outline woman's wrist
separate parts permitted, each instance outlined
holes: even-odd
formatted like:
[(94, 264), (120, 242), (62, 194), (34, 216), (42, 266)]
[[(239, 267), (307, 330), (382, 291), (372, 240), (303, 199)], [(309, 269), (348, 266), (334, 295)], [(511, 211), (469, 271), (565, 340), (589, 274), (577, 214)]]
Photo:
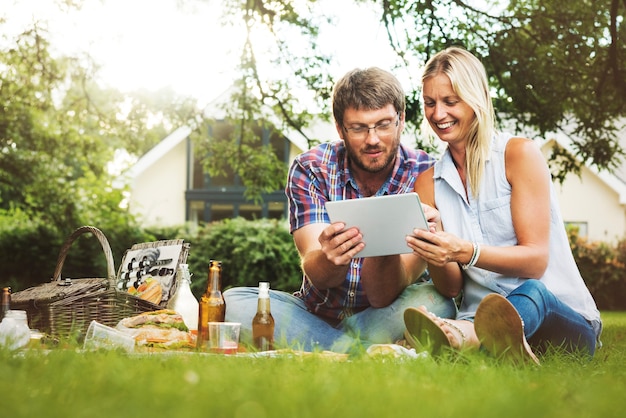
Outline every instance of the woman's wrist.
[(480, 244), (479, 244), (475, 242), (472, 242), (472, 253), (470, 258), (468, 262), (464, 264), (463, 263), (459, 263), (462, 269), (466, 270), (471, 267), (475, 266), (480, 256), (480, 249), (481, 251)]

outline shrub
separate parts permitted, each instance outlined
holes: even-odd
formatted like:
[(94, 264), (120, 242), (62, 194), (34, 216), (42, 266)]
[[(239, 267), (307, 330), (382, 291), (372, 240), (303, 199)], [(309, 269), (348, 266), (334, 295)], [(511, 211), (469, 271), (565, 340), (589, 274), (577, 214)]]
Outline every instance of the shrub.
[(2, 275), (0, 279), (1, 286), (10, 286), (13, 291), (21, 290), (33, 284), (48, 281), (53, 274), (59, 250), (63, 240), (59, 236), (58, 230), (49, 223), (36, 219), (32, 219), (18, 209), (9, 213), (4, 211), (0, 212), (0, 265), (2, 265)]
[[(239, 218), (215, 222), (193, 229), (182, 227), (154, 228), (140, 228), (131, 220), (121, 222), (117, 221), (94, 225), (102, 230), (111, 246), (116, 268), (118, 268), (125, 250), (137, 243), (180, 238), (191, 244), (188, 263), (193, 274), (192, 289), (196, 296), (200, 296), (206, 288), (209, 259), (221, 260), (223, 269), (223, 289), (236, 286), (257, 286), (259, 281), (268, 281), (273, 289), (291, 292), (299, 289), (302, 278), (299, 256), (285, 222), (265, 219), (251, 221)], [(0, 286), (11, 286), (15, 292), (47, 281), (52, 277), (62, 243), (77, 226), (60, 228), (15, 210), (10, 212), (0, 211), (0, 262), (3, 267), (3, 273), (0, 277)], [(577, 229), (568, 229), (572, 252), (585, 282), (601, 310), (626, 310), (626, 301), (623, 297), (626, 293), (626, 239), (613, 246), (603, 242), (590, 242), (579, 236)], [(90, 236), (81, 236), (72, 246), (63, 267), (62, 276), (75, 278), (88, 277), (104, 277), (107, 268), (99, 241)]]
[(585, 283), (594, 297), (599, 309), (604, 310), (621, 310), (626, 309), (626, 302), (623, 297), (626, 293), (626, 241), (622, 240), (614, 248), (603, 242), (592, 242), (580, 237), (577, 228), (570, 228), (568, 232), (571, 249)]
[[(3, 267), (3, 273), (0, 277), (0, 286), (10, 286), (14, 292), (46, 282), (52, 279), (62, 245), (73, 231), (81, 225), (71, 226), (67, 225), (57, 226), (38, 218), (32, 218), (19, 210), (0, 211), (0, 262)], [(89, 234), (84, 234), (75, 240), (66, 256), (62, 271), (62, 277), (81, 278), (106, 277), (106, 259), (99, 241)], [(137, 242), (145, 242), (155, 240), (152, 235), (142, 230), (131, 222), (114, 224), (109, 225), (100, 223), (93, 225), (102, 230), (112, 250), (115, 267), (119, 267), (124, 251)]]
[(191, 246), (189, 258), (190, 271), (195, 275), (192, 279), (192, 289), (196, 295), (200, 295), (206, 288), (209, 260), (214, 259), (222, 261), (222, 289), (238, 286), (257, 286), (259, 281), (269, 281), (271, 288), (290, 292), (299, 289), (302, 280), (299, 255), (284, 221), (265, 219), (251, 221), (240, 218), (235, 218), (212, 223), (207, 225), (190, 238)]

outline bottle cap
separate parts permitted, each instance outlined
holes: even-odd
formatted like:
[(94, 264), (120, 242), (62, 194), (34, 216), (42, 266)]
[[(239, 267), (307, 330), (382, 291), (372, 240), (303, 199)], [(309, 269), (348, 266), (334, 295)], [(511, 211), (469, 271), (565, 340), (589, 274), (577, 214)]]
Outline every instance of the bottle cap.
[(259, 282), (259, 297), (269, 297), (269, 282)]

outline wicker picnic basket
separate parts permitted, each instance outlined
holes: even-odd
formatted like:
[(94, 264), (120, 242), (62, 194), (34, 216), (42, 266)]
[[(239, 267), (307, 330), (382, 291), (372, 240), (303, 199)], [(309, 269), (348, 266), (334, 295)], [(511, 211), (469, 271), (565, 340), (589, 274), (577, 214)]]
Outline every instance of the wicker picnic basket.
[[(163, 309), (164, 305), (158, 305), (117, 289), (114, 262), (109, 242), (100, 230), (92, 226), (82, 226), (75, 230), (66, 240), (61, 248), (52, 281), (12, 294), (11, 309), (27, 311), (28, 319), (30, 327), (55, 336), (63, 337), (76, 336), (80, 338), (84, 335), (89, 324), (93, 320), (114, 327), (121, 319), (146, 312)], [(96, 278), (62, 279), (61, 274), (64, 262), (72, 244), (80, 235), (90, 233), (99, 240), (106, 258), (107, 270), (107, 278)], [(185, 262), (188, 252), (188, 243), (181, 254), (180, 262)], [(158, 243), (151, 243), (146, 245), (158, 245)]]

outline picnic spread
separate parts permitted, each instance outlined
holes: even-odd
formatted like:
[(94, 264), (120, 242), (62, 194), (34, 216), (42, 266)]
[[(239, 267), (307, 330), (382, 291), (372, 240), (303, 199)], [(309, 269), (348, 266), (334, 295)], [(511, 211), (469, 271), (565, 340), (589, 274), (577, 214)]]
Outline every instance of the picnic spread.
[[(190, 272), (186, 263), (190, 246), (182, 240), (170, 240), (136, 244), (126, 251), (116, 272), (110, 245), (102, 231), (92, 226), (83, 226), (76, 229), (62, 245), (52, 278), (49, 282), (11, 294), (8, 288), (3, 289), (0, 329), (0, 344), (13, 350), (41, 348), (52, 341), (74, 338), (82, 340), (84, 351), (99, 349), (116, 349), (135, 354), (194, 353), (262, 357), (290, 356), (303, 357), (314, 355), (335, 360), (345, 360), (349, 355), (327, 351), (313, 353), (290, 349), (273, 349), (274, 320), (271, 315), (268, 292), (269, 283), (261, 281), (258, 310), (252, 325), (259, 347), (244, 347), (239, 341), (239, 323), (224, 323), (224, 304), (221, 292), (221, 262), (214, 260), (210, 261), (207, 291), (198, 301), (190, 290)], [(107, 267), (106, 277), (86, 278), (62, 278), (63, 266), (70, 248), (80, 235), (92, 234), (101, 244)], [(416, 353), (396, 344), (377, 344), (366, 350), (369, 355), (391, 355), (395, 357), (415, 357)]]

